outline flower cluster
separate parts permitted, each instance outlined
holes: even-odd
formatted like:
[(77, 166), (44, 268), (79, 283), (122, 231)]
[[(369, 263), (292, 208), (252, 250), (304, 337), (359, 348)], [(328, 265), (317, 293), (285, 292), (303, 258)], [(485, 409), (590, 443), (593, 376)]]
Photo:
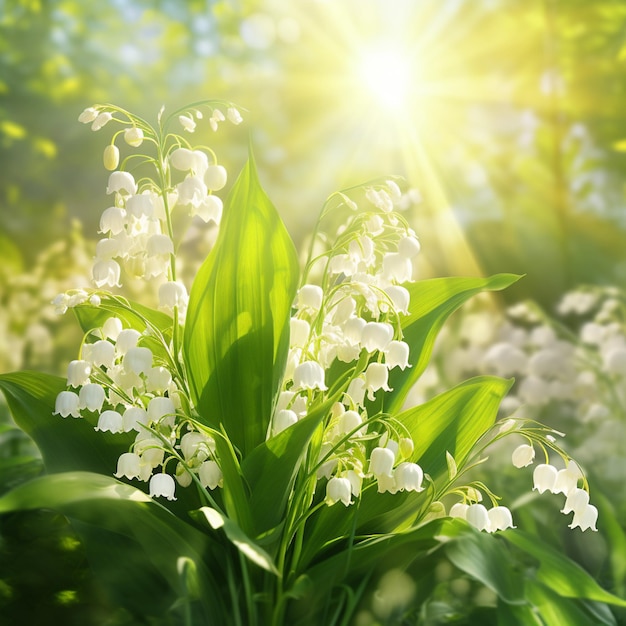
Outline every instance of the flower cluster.
[[(159, 128), (155, 129), (141, 119), (111, 105), (97, 106), (87, 108), (79, 117), (79, 121), (91, 124), (92, 130), (99, 130), (112, 121), (124, 127), (113, 135), (112, 142), (105, 148), (103, 159), (106, 169), (113, 170), (109, 178), (106, 193), (112, 197), (112, 205), (105, 209), (100, 220), (100, 233), (105, 236), (98, 242), (92, 273), (97, 288), (119, 286), (122, 266), (131, 277), (166, 280), (172, 283), (160, 296), (162, 306), (171, 310), (175, 304), (184, 310), (186, 292), (183, 285), (176, 282), (174, 262), (175, 246), (172, 225), (172, 211), (179, 207), (204, 221), (219, 224), (223, 207), (222, 200), (213, 193), (222, 189), (227, 183), (227, 173), (213, 152), (195, 148), (182, 136), (170, 133), (164, 136), (161, 120), (163, 109), (159, 115)], [(120, 164), (120, 152), (115, 142), (120, 135), (128, 146), (136, 148), (148, 143), (156, 154), (131, 154)], [(194, 119), (202, 119), (201, 107), (177, 115), (184, 131), (192, 132), (196, 125)], [(210, 104), (205, 104), (211, 111), (210, 125), (216, 130), (217, 122), (225, 119), (219, 108)], [(124, 167), (131, 166), (143, 175), (142, 167), (152, 166), (156, 175), (138, 178)], [(230, 105), (226, 116), (236, 125), (242, 121), (240, 113)]]
[(402, 339), (400, 316), (408, 314), (410, 292), (400, 284), (412, 280), (413, 260), (420, 250), (418, 239), (393, 206), (403, 196), (394, 180), (365, 188), (364, 210), (360, 211), (357, 202), (344, 193), (331, 197), (333, 210), (346, 209), (351, 216), (338, 233), (335, 242), (307, 265), (307, 271), (317, 264), (322, 266), (320, 285), (306, 282), (298, 291), (291, 320), (290, 347), (282, 391), (272, 423), (271, 435), (275, 435), (305, 416), (319, 394), (332, 391), (333, 382), (327, 374), (332, 367), (341, 367), (352, 374), (342, 399), (334, 404), (326, 421), (317, 470), (318, 479), (326, 479), (326, 502), (330, 505), (340, 501), (347, 506), (360, 494), (364, 479), (376, 479), (379, 492), (422, 491), (423, 470), (416, 464), (407, 461), (413, 449), (413, 442), (401, 426), (378, 415), (368, 416), (366, 400), (373, 402), (379, 392), (389, 391), (389, 370), (409, 367), (409, 347)]
[[(86, 417), (97, 415), (96, 431), (133, 435), (128, 451), (120, 456), (115, 476), (146, 481), (150, 479), (150, 494), (174, 499), (174, 480), (165, 472), (167, 464), (173, 461), (176, 465), (175, 476), (181, 485), (188, 487), (195, 475), (203, 487), (213, 489), (220, 485), (222, 478), (216, 459), (214, 440), (211, 436), (196, 429), (190, 420), (186, 419), (184, 408), (190, 405), (183, 385), (172, 376), (172, 365), (167, 359), (164, 347), (155, 342), (155, 338), (163, 339), (158, 330), (148, 327), (142, 333), (134, 328), (125, 328), (119, 317), (109, 317), (100, 329), (89, 334), (87, 342), (83, 344), (81, 358), (70, 362), (67, 371), (68, 390), (63, 391), (57, 396), (55, 413), (64, 417)], [(162, 473), (152, 474), (159, 466), (163, 469)]]

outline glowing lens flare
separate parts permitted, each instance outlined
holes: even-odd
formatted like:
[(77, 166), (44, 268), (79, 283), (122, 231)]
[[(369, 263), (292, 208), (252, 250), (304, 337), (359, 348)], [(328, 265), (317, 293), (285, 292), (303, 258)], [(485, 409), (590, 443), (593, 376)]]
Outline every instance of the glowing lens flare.
[(411, 86), (415, 79), (415, 72), (408, 60), (407, 56), (398, 50), (383, 45), (364, 51), (360, 59), (358, 70), (358, 74), (369, 96), (381, 107), (388, 110), (397, 111), (405, 105), (410, 92)]

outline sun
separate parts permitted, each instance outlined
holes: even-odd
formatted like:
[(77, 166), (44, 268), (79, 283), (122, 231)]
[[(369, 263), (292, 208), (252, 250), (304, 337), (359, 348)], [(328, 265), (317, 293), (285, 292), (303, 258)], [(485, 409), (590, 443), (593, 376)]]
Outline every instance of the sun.
[(411, 91), (411, 86), (418, 80), (416, 74), (417, 69), (409, 61), (406, 52), (387, 43), (381, 43), (371, 46), (365, 47), (360, 52), (356, 69), (356, 75), (366, 93), (379, 107), (391, 112), (396, 112), (406, 108)]

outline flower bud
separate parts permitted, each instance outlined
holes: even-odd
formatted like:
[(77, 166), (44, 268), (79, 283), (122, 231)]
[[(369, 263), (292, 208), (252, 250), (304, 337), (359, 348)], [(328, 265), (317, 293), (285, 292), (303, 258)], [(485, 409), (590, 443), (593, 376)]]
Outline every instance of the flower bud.
[(98, 116), (98, 111), (93, 107), (89, 107), (84, 109), (82, 113), (79, 115), (78, 120), (79, 122), (84, 124), (93, 122)]
[(127, 128), (124, 132), (124, 139), (127, 144), (133, 147), (137, 147), (141, 145), (144, 138), (144, 134), (142, 130), (136, 127)]
[(226, 115), (229, 121), (235, 125), (240, 124), (243, 120), (243, 119), (239, 111), (234, 107), (228, 107)]
[(535, 455), (535, 451), (533, 446), (528, 444), (522, 444), (515, 449), (512, 455), (512, 463), (515, 467), (520, 468), (525, 467), (529, 465), (533, 462)]
[(94, 131), (98, 131), (108, 123), (112, 118), (112, 114), (109, 112), (103, 112), (99, 114), (95, 118), (92, 123), (91, 130)]
[(112, 144), (106, 146), (103, 155), (103, 163), (105, 168), (110, 171), (116, 170), (119, 164), (119, 159), (120, 157), (119, 150), (116, 145)]

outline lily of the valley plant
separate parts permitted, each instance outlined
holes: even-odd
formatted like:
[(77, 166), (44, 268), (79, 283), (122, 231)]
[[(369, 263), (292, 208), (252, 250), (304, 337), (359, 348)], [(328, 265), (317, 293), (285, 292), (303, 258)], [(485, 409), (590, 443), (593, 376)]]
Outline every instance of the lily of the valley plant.
[[(497, 610), (509, 625), (539, 614), (545, 601), (570, 603), (572, 584), (585, 599), (620, 603), (576, 566), (515, 529), (512, 513), (484, 483), (471, 479), (469, 469), (485, 460), (486, 446), (513, 433), (527, 440), (513, 452), (513, 464), (523, 468), (542, 456), (534, 471), (535, 489), (565, 495), (563, 513), (573, 515), (571, 526), (595, 530), (597, 514), (580, 468), (555, 441), (559, 434), (537, 423), (512, 419), (495, 425), (497, 409), (512, 381), (494, 377), (473, 378), (420, 406), (403, 408), (407, 393), (427, 365), (435, 337), (448, 316), (475, 293), (503, 289), (518, 278), (510, 275), (413, 281), (413, 265), (421, 245), (398, 207), (405, 200), (396, 180), (382, 179), (334, 194), (324, 203), (303, 271), (289, 234), (259, 183), (252, 156), (231, 189), (224, 206), (217, 193), (227, 185), (227, 172), (209, 147), (192, 143), (205, 115), (214, 132), (223, 123), (241, 123), (241, 114), (230, 102), (200, 102), (165, 117), (161, 110), (156, 127), (116, 106), (96, 104), (78, 118), (95, 130), (115, 128), (103, 160), (110, 173), (92, 273), (95, 289), (61, 293), (53, 303), (59, 313), (72, 309), (85, 335), (76, 358), (68, 364), (66, 379), (25, 372), (0, 376), (0, 383), (17, 422), (39, 444), (48, 474), (20, 486), (0, 499), (0, 512), (39, 507), (55, 508), (70, 517), (82, 539), (94, 572), (105, 572), (112, 597), (134, 614), (168, 616), (185, 624), (348, 624), (369, 581), (375, 582), (381, 568), (402, 568), (439, 551), (499, 595)], [(219, 224), (219, 238), (188, 289), (178, 278), (177, 252), (186, 224), (191, 218)], [(124, 274), (145, 278), (158, 293), (159, 311), (104, 290), (119, 285)], [(539, 574), (530, 578), (523, 568), (506, 568), (497, 575), (472, 555), (506, 561), (513, 546), (540, 562)]]

